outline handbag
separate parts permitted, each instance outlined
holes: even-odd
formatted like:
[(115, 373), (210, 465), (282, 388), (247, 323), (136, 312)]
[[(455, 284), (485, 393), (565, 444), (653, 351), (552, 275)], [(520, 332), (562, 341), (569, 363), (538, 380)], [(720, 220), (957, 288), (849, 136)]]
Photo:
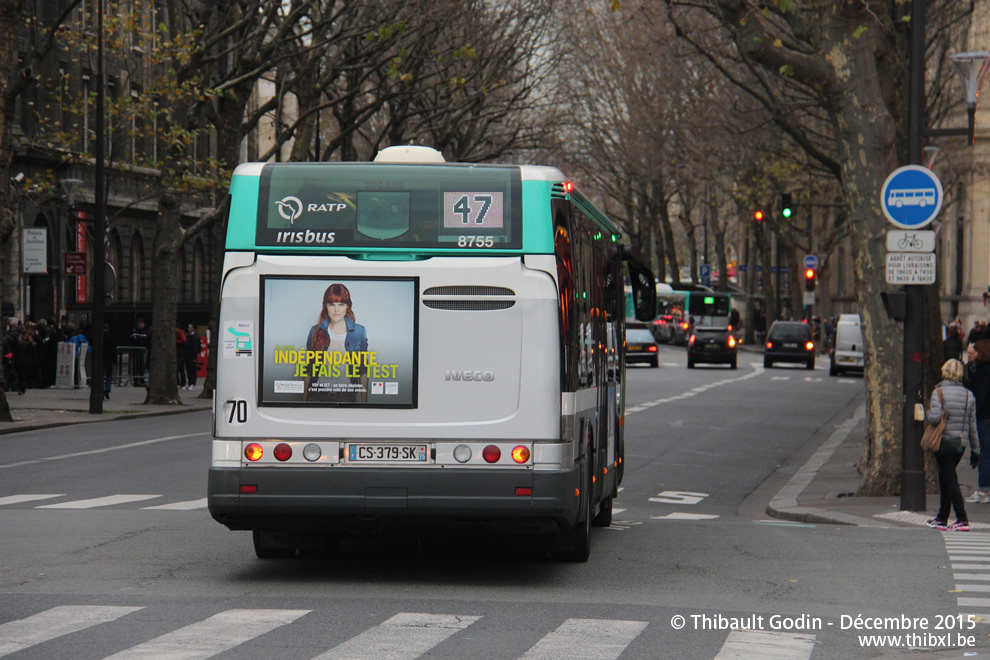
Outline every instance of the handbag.
[[(941, 445), (942, 435), (946, 420), (946, 416), (944, 406), (944, 399), (939, 388), (935, 389), (942, 406), (942, 412), (940, 420), (937, 424), (926, 424), (920, 443), (922, 448), (934, 452), (938, 452)], [(959, 441), (961, 446), (961, 438)]]

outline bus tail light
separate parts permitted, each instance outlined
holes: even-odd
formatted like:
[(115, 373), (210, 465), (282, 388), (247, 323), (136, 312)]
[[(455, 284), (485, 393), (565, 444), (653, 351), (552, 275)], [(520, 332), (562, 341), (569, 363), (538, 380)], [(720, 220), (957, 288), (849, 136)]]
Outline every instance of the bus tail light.
[(257, 443), (251, 443), (245, 447), (244, 454), (246, 459), (253, 462), (261, 459), (263, 455), (263, 449), (261, 445)]
[(532, 487), (517, 487), (515, 490), (515, 494), (518, 496), (532, 496)]
[(512, 453), (512, 459), (517, 463), (525, 463), (529, 460), (530, 456), (530, 451), (527, 446), (520, 445), (513, 448)]
[(278, 443), (274, 449), (273, 454), (276, 459), (283, 462), (289, 460), (292, 455), (292, 449), (290, 445), (286, 443)]
[(501, 457), (501, 451), (496, 445), (488, 445), (483, 449), (482, 456), (487, 463), (496, 463)]
[(240, 494), (253, 494), (257, 492), (257, 485), (240, 485)]

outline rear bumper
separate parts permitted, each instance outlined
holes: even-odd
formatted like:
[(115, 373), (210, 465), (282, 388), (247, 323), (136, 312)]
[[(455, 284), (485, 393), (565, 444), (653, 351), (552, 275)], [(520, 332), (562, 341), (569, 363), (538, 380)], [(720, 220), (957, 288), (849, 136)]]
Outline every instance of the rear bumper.
[(689, 351), (688, 355), (694, 362), (705, 363), (732, 363), (736, 358), (736, 351), (729, 349), (725, 350), (709, 351), (706, 350)]
[[(294, 532), (358, 532), (371, 528), (404, 527), (447, 527), (532, 533), (555, 532), (571, 528), (578, 515), (580, 499), (575, 493), (581, 488), (579, 463), (566, 471), (444, 469), (280, 468), (210, 468), (208, 484), (208, 506), (213, 519), (233, 530), (264, 530)], [(241, 494), (241, 485), (256, 486), (256, 493)], [(515, 495), (517, 488), (532, 488), (532, 495)]]
[(800, 352), (796, 351), (765, 351), (764, 357), (774, 362), (796, 362), (805, 363), (810, 360), (814, 360), (816, 355), (814, 351), (801, 350)]

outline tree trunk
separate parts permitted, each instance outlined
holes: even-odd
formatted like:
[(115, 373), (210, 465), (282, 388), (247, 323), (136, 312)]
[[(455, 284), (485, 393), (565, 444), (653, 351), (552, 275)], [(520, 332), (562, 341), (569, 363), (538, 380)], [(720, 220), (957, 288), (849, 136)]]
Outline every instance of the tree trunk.
[(152, 312), (151, 355), (149, 374), (149, 384), (145, 404), (160, 405), (181, 404), (177, 383), (176, 319), (180, 284), (178, 269), (178, 254), (181, 244), (180, 208), (178, 200), (173, 194), (163, 193), (159, 198), (158, 225), (153, 244), (153, 268), (154, 296)]

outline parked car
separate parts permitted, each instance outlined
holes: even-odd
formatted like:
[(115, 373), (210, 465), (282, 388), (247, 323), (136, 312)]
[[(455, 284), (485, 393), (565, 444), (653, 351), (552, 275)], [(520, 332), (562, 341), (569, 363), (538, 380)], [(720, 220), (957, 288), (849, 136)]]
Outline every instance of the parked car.
[(775, 321), (771, 327), (767, 335), (764, 353), (764, 368), (771, 368), (775, 362), (789, 362), (804, 363), (808, 369), (814, 369), (816, 349), (812, 336), (811, 329), (807, 323), (791, 321)]
[(695, 328), (687, 343), (687, 368), (694, 368), (696, 363), (710, 363), (729, 364), (731, 369), (737, 369), (737, 341), (731, 330), (726, 328), (700, 326)]
[(626, 364), (639, 363), (647, 363), (655, 367), (659, 367), (658, 345), (651, 331), (644, 327), (628, 327), (625, 332), (626, 347), (625, 360)]
[(661, 343), (666, 343), (682, 345), (686, 344), (687, 338), (688, 323), (681, 317), (676, 315), (667, 314), (659, 316), (654, 322), (653, 330), (656, 340)]
[(865, 367), (861, 321), (859, 314), (841, 314), (836, 325), (834, 345), (830, 351), (830, 357), (829, 376), (839, 376), (848, 370), (863, 371)]

